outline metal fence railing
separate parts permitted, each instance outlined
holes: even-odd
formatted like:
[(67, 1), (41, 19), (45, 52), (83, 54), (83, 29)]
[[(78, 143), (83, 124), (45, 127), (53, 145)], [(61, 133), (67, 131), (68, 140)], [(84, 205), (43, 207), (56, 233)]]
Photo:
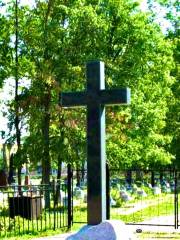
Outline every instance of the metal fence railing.
[(176, 171), (164, 170), (155, 171), (155, 170), (150, 171), (136, 170), (121, 171), (115, 170), (110, 170), (110, 207), (110, 219), (119, 219), (123, 220), (127, 224), (143, 225), (166, 226), (173, 226), (177, 229), (179, 225), (178, 214), (178, 207), (180, 204), (178, 201), (178, 196), (180, 188), (179, 181), (180, 172)]
[[(110, 219), (118, 219), (123, 220), (126, 224), (137, 225), (172, 226), (176, 228), (180, 227), (179, 215), (180, 203), (178, 199), (180, 191), (180, 171), (174, 170), (135, 170), (125, 170), (111, 169), (107, 171), (107, 178), (109, 176), (107, 196), (109, 204), (107, 211)], [(79, 170), (73, 170), (72, 179), (72, 207), (73, 223), (87, 223), (87, 171)]]
[[(11, 236), (15, 236), (28, 233), (33, 234), (38, 232), (52, 229), (53, 230), (60, 228), (70, 228), (72, 223), (87, 223), (87, 170), (72, 170), (68, 164), (68, 170), (67, 179), (55, 182), (54, 180), (50, 185), (32, 185), (14, 186), (0, 187), (0, 238)], [(118, 219), (123, 220), (126, 224), (143, 225), (168, 226), (173, 226), (177, 229), (180, 225), (179, 216), (180, 203), (178, 198), (180, 191), (180, 171), (175, 170), (171, 171), (165, 170), (161, 171), (125, 170), (112, 169), (107, 171), (107, 176), (109, 179), (107, 186), (107, 197), (109, 205), (107, 209), (109, 219)]]
[(73, 170), (72, 173), (72, 180), (71, 178), (72, 186), (72, 222), (75, 223), (87, 223), (87, 170), (83, 170), (85, 169), (81, 170)]
[(34, 233), (47, 230), (68, 227), (68, 204), (67, 183), (60, 183), (60, 181), (57, 183), (53, 182), (52, 184), (48, 185), (32, 185), (14, 186), (0, 187), (0, 238), (7, 236), (15, 236), (28, 233)]

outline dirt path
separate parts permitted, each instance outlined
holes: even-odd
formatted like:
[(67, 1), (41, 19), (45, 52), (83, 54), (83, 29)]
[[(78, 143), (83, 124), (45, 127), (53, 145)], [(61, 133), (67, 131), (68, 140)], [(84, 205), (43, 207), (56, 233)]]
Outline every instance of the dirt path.
[[(129, 225), (133, 232), (136, 232), (137, 229), (141, 229), (144, 232), (153, 232), (176, 233), (180, 233), (180, 226), (179, 229), (175, 229), (175, 227), (173, 226), (169, 226), (174, 224), (174, 215), (169, 215), (171, 216), (161, 216), (153, 218), (149, 220), (144, 220), (146, 221), (141, 222), (141, 224), (148, 224), (146, 225)], [(160, 225), (160, 224), (165, 226), (153, 226), (156, 225)]]
[[(112, 212), (114, 211), (114, 212), (119, 214), (122, 215), (128, 215), (136, 212), (148, 207), (152, 206), (156, 206), (157, 205), (157, 201), (156, 203), (155, 201), (151, 199), (152, 200), (146, 200), (140, 201), (136, 203), (132, 203), (126, 204), (126, 206), (118, 208), (119, 209), (114, 208), (113, 207)], [(162, 197), (158, 199), (158, 202), (159, 204), (164, 202), (165, 200), (166, 199)], [(172, 202), (174, 200), (172, 199), (171, 199)], [(170, 199), (168, 199), (169, 200), (170, 202)]]

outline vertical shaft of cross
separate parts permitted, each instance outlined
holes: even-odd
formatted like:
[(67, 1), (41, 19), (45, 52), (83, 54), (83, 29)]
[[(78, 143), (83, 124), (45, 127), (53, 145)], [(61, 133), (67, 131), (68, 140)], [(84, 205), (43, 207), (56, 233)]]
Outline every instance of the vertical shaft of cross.
[(105, 144), (105, 107), (99, 103), (98, 99), (99, 91), (105, 89), (104, 76), (104, 63), (100, 62), (92, 62), (87, 65), (87, 91), (89, 92), (88, 97), (92, 100), (92, 104), (88, 104), (87, 111), (87, 167), (88, 171), (87, 175), (88, 179), (88, 202), (88, 224), (91, 225), (99, 224), (101, 222), (106, 219), (106, 167)]
[(87, 63), (87, 87), (85, 92), (73, 92), (61, 93), (60, 98), (60, 105), (64, 107), (78, 107), (87, 106), (87, 172), (88, 170), (87, 180), (88, 188), (87, 201), (88, 225), (95, 225), (105, 220), (107, 215), (106, 212), (107, 201), (106, 200), (106, 170), (105, 135), (105, 105), (124, 104), (130, 104), (130, 89), (126, 88), (122, 89), (111, 89), (105, 90), (104, 67), (104, 63), (99, 61), (95, 61)]

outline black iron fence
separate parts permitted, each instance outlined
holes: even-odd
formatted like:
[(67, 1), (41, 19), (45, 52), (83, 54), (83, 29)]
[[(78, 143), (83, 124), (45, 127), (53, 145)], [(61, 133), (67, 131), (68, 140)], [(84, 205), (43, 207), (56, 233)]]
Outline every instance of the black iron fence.
[(115, 170), (111, 170), (110, 173), (110, 215), (111, 219), (119, 219), (123, 220), (126, 224), (143, 225), (166, 226), (173, 226), (177, 229), (179, 225), (179, 217), (178, 208), (180, 204), (178, 200), (178, 195), (180, 191), (180, 171), (170, 170), (161, 170), (157, 171), (153, 170), (149, 171), (137, 170), (119, 171)]
[(69, 227), (68, 216), (68, 188), (67, 181), (62, 183), (60, 181), (56, 183), (54, 181), (49, 185), (32, 185), (0, 187), (0, 237), (2, 238), (6, 236), (14, 236), (29, 233), (34, 233), (51, 229), (56, 230), (54, 229), (60, 228)]
[(70, 170), (72, 174), (71, 175), (71, 183), (72, 183), (71, 187), (72, 193), (72, 224), (75, 223), (87, 223), (87, 170), (81, 169), (77, 169), (75, 170)]
[[(0, 187), (0, 238), (7, 236), (14, 236), (29, 233), (34, 234), (38, 232), (51, 229), (53, 230), (61, 228), (70, 228), (72, 223), (87, 223), (87, 171), (83, 169), (79, 170), (72, 170), (68, 165), (68, 176), (64, 180), (53, 182), (49, 185), (32, 185), (16, 186)], [(179, 213), (180, 205), (179, 199), (180, 189), (180, 171), (174, 170), (149, 171), (137, 170), (125, 170), (111, 169), (110, 172), (107, 168), (107, 178), (109, 175), (109, 181), (107, 181), (107, 196), (108, 202), (107, 213), (107, 217), (111, 219), (118, 219), (123, 220), (126, 224), (143, 225), (168, 226), (173, 226), (177, 229), (180, 225), (180, 217)]]
[[(109, 179), (107, 186), (107, 197), (109, 206), (107, 206), (108, 218), (113, 219), (118, 219), (123, 220), (126, 224), (141, 225), (170, 226), (173, 226), (177, 229), (180, 224), (179, 218), (180, 218), (179, 212), (180, 202), (178, 201), (178, 197), (180, 190), (180, 171), (174, 170), (135, 170), (124, 170), (112, 169), (106, 172)], [(87, 172), (80, 170), (73, 170), (72, 179), (72, 215), (73, 223), (87, 223), (87, 179), (86, 181)]]

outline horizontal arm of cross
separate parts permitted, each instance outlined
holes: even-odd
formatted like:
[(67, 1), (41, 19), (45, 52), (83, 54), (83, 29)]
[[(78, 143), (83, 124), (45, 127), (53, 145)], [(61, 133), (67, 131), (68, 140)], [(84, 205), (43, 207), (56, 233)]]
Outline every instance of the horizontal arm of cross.
[(59, 102), (61, 106), (66, 107), (72, 107), (85, 106), (87, 104), (86, 101), (86, 93), (84, 92), (77, 92), (71, 93), (73, 92), (69, 92), (65, 93), (61, 93), (60, 96), (60, 102)]
[(118, 104), (116, 105), (123, 104), (130, 104), (130, 89), (128, 88), (124, 88), (120, 89), (116, 89), (106, 90), (101, 90), (100, 93), (101, 104), (108, 105), (114, 105)]

